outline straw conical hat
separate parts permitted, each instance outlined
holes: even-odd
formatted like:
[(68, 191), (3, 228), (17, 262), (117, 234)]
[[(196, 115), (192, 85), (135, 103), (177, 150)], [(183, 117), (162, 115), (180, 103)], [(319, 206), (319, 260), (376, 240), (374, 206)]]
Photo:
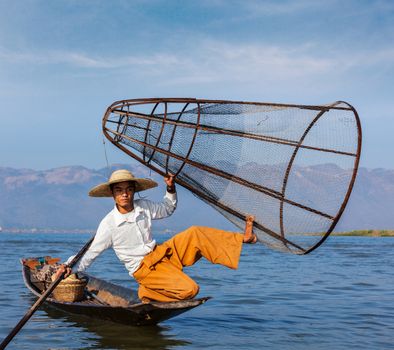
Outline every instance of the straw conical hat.
[(155, 181), (148, 179), (140, 178), (136, 178), (130, 171), (123, 169), (117, 170), (112, 173), (108, 181), (108, 182), (100, 184), (91, 189), (88, 196), (97, 197), (112, 197), (112, 193), (111, 190), (110, 185), (117, 183), (128, 181), (131, 181), (135, 183), (135, 192), (137, 192), (145, 190), (156, 187), (158, 185)]

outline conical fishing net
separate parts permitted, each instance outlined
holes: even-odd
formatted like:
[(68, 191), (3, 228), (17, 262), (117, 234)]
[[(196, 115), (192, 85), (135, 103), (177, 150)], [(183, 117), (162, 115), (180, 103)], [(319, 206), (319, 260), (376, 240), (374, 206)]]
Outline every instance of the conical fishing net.
[(361, 147), (361, 129), (359, 119), (354, 108), (345, 102), (337, 102), (330, 105), (312, 106), (170, 98), (158, 99), (127, 100), (116, 102), (108, 108), (103, 119), (103, 130), (106, 137), (115, 145), (132, 157), (163, 175), (169, 173), (176, 174), (176, 182), (189, 190), (216, 209), (243, 231), (246, 215), (251, 214), (255, 216), (254, 230), (259, 241), (274, 249), (301, 254), (306, 254), (321, 244), (335, 226), (343, 211), (350, 195), (357, 171)]

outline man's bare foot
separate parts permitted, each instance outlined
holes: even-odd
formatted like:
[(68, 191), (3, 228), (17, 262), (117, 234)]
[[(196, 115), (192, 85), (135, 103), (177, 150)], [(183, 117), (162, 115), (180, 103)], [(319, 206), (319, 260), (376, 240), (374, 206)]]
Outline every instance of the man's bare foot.
[(246, 243), (253, 244), (257, 242), (257, 238), (255, 234), (253, 232), (253, 223), (255, 219), (256, 218), (252, 215), (248, 215), (247, 217), (246, 215), (245, 228), (243, 242), (244, 243)]
[(149, 304), (151, 301), (152, 300), (146, 297), (142, 297), (141, 300), (142, 303), (145, 304)]

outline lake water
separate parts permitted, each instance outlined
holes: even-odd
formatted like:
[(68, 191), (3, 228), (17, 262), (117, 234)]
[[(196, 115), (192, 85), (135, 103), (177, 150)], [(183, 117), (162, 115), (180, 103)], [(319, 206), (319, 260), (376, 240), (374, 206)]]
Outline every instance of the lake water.
[[(9, 345), (7, 349), (188, 349), (349, 349), (394, 349), (394, 238), (340, 237), (331, 237), (321, 248), (307, 256), (296, 256), (272, 251), (259, 244), (244, 246), (240, 268), (235, 271), (201, 261), (186, 270), (201, 286), (200, 296), (213, 296), (206, 304), (154, 327), (129, 327), (67, 314), (47, 307), (37, 311)], [(66, 258), (79, 250), (90, 236), (83, 234), (14, 234), (0, 233), (0, 339), (4, 338), (35, 301), (22, 282), (19, 259), (23, 257), (49, 255)], [(128, 287), (137, 288), (112, 251), (108, 251), (95, 262), (88, 273)], [(170, 236), (159, 236), (161, 241)]]

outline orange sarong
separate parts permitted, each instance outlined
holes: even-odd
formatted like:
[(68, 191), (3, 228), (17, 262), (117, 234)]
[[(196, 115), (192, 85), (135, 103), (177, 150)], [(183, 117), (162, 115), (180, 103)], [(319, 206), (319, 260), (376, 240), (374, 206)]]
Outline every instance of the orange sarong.
[(163, 302), (176, 301), (193, 298), (198, 293), (199, 289), (198, 284), (183, 272), (183, 267), (192, 265), (203, 257), (215, 264), (220, 264), (233, 269), (237, 269), (242, 247), (243, 238), (242, 234), (225, 231), (207, 227), (193, 226), (176, 235), (169, 240), (158, 246), (149, 254), (145, 256), (139, 268), (133, 275), (136, 280), (140, 284), (138, 294), (141, 299), (145, 297), (154, 300)]

